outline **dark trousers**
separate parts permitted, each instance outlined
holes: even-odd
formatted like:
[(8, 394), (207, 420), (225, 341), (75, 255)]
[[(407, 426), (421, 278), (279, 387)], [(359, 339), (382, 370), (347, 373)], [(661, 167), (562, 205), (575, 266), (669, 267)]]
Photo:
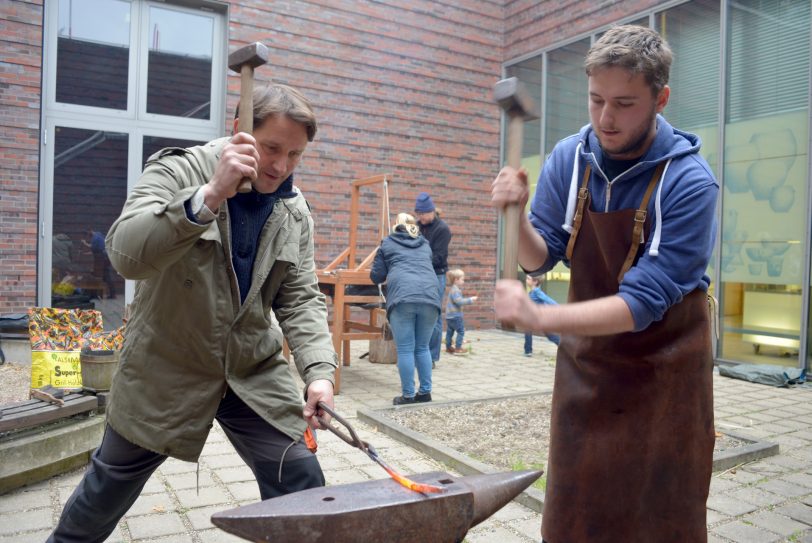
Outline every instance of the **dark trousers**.
[[(438, 362), (440, 358), (443, 330), (443, 320), (442, 311), (439, 312), (429, 343), (429, 347), (431, 358), (433, 362)], [(438, 273), (437, 277), (439, 285), (441, 299), (443, 297), (446, 285), (446, 273)]]
[[(90, 465), (82, 480), (66, 503), (58, 524), (46, 543), (86, 543), (103, 542), (113, 531), (120, 520), (136, 500), (152, 473), (166, 460), (167, 456), (153, 452), (131, 443), (107, 425), (101, 446), (92, 454)], [(263, 500), (304, 489), (324, 486), (325, 480), (316, 456), (308, 450), (303, 441), (295, 443), (260, 417), (229, 389), (219, 406), (216, 418), (238, 453), (254, 473)]]

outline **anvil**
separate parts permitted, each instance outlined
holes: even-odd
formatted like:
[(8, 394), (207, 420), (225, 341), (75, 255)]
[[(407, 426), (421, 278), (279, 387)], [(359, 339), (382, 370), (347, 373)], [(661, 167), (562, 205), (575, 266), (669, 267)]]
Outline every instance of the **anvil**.
[(413, 543), (417, 541), (431, 541), (441, 543), (457, 543), (462, 541), (469, 529), (486, 519), (513, 499), (543, 474), (541, 470), (519, 471), (456, 477), (444, 472), (423, 473), (412, 477), (415, 481), (441, 486), (446, 490), (442, 493), (424, 494), (410, 490), (391, 479), (379, 480), (310, 489), (217, 513), (212, 516), (213, 524), (230, 533), (254, 542), (289, 542), (304, 543), (319, 542), (342, 543)]

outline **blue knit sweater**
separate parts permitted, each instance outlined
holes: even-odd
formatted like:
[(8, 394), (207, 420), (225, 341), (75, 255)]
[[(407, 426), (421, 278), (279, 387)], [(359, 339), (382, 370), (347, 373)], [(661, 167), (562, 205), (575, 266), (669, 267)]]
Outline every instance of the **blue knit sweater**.
[(251, 285), (252, 272), (261, 233), (264, 226), (271, 214), (277, 201), (281, 198), (290, 198), (296, 195), (293, 189), (293, 177), (291, 174), (280, 186), (275, 192), (265, 194), (254, 191), (246, 193), (238, 193), (233, 197), (227, 200), (229, 212), (230, 221), (232, 256), (232, 262), (239, 286), (241, 302), (244, 302)]

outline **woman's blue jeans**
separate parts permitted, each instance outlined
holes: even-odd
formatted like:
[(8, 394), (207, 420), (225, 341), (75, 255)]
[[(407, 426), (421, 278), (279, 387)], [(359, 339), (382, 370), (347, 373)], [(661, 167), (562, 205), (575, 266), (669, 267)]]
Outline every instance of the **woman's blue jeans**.
[(415, 397), (414, 374), (417, 369), (419, 384), (418, 393), (423, 394), (431, 392), (432, 382), (432, 359), (429, 350), (429, 341), (440, 311), (430, 304), (418, 303), (400, 303), (390, 310), (388, 317), (393, 334), (397, 352), (397, 362), (402, 388), (402, 396), (408, 398)]

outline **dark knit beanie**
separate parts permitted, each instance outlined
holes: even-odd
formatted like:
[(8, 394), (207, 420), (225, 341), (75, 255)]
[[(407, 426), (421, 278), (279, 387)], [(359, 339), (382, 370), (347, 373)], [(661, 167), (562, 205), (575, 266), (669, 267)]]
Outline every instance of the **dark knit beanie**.
[(435, 206), (429, 194), (425, 192), (421, 192), (417, 197), (415, 205), (415, 213), (423, 213), (430, 212), (435, 210)]

